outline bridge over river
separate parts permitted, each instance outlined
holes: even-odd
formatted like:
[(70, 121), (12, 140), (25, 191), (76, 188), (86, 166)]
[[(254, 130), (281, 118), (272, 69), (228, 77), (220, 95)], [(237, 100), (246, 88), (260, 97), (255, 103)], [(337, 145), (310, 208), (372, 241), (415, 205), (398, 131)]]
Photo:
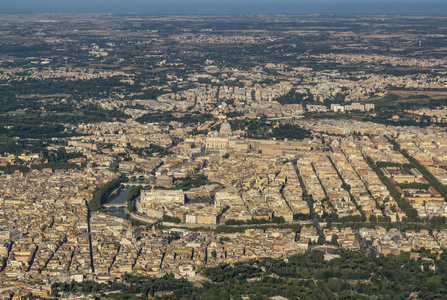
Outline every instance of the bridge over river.
[(129, 189), (123, 188), (119, 188), (112, 192), (108, 197), (109, 202), (103, 203), (102, 206), (106, 211), (113, 212), (120, 211), (118, 212), (123, 212), (124, 210), (127, 206), (126, 198), (129, 192)]
[(102, 205), (103, 207), (109, 209), (107, 208), (116, 207), (117, 209), (121, 207), (125, 207), (128, 205), (125, 203), (107, 203)]

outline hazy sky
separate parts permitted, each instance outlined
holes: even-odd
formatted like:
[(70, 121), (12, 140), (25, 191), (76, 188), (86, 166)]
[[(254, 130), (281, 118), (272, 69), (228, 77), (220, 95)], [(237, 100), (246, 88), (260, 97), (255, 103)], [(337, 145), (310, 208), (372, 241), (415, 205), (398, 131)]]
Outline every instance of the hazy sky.
[(447, 13), (447, 0), (226, 0), (108, 0), (0, 0), (0, 13), (70, 12), (83, 13), (101, 12), (106, 13), (142, 13), (157, 14), (222, 13), (337, 13)]

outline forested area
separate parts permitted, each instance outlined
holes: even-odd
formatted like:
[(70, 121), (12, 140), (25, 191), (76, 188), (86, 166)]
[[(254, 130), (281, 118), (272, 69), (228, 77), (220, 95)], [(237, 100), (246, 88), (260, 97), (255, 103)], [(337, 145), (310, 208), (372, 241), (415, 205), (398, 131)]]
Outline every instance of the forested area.
[[(424, 299), (445, 298), (447, 294), (445, 283), (447, 279), (447, 254), (442, 254), (439, 260), (435, 261), (437, 268), (434, 272), (430, 267), (434, 263), (428, 259), (411, 260), (408, 252), (397, 255), (370, 257), (357, 252), (341, 251), (338, 258), (326, 261), (321, 251), (293, 255), (286, 260), (263, 258), (232, 264), (223, 264), (216, 267), (200, 269), (200, 274), (209, 278), (210, 282), (202, 281), (201, 286), (193, 285), (185, 279), (175, 279), (171, 273), (160, 278), (127, 275), (123, 277), (124, 283), (99, 284), (91, 282), (58, 284), (54, 294), (63, 291), (77, 291), (85, 293), (94, 293), (99, 296), (105, 293), (112, 299), (134, 299), (158, 295), (158, 299), (243, 299), (264, 299), (278, 295), (291, 299), (370, 299), (371, 294), (381, 299), (402, 299), (413, 297)], [(422, 249), (420, 252), (423, 256), (430, 253)]]
[(245, 130), (245, 136), (249, 138), (260, 139), (269, 139), (273, 138), (280, 139), (292, 139), (301, 140), (305, 138), (310, 137), (310, 131), (307, 130), (297, 125), (291, 124), (280, 124), (276, 125), (277, 122), (269, 121), (264, 116), (263, 118), (251, 120), (252, 119), (237, 120), (233, 120), (230, 124), (233, 130)]

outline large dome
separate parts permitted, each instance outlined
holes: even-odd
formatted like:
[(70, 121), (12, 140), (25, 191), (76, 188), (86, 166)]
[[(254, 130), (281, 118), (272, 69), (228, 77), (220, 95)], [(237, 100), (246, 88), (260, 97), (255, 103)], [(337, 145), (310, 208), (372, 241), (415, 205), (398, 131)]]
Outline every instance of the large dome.
[(225, 123), (222, 123), (220, 128), (219, 135), (222, 137), (228, 137), (232, 135), (232, 131), (231, 126), (228, 122), (223, 122)]
[(221, 124), (220, 131), (224, 130), (225, 131), (231, 131), (231, 125), (227, 122), (225, 122)]

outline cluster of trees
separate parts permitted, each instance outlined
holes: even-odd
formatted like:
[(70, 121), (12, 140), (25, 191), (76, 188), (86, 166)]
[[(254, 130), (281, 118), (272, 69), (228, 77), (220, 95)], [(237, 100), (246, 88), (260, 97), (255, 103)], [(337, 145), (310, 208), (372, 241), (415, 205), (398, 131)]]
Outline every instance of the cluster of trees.
[(102, 210), (102, 204), (106, 202), (110, 193), (115, 189), (123, 182), (125, 181), (126, 177), (123, 173), (119, 177), (112, 180), (107, 183), (101, 187), (96, 187), (93, 192), (93, 198), (88, 204), (91, 211), (95, 211)]
[(251, 120), (247, 119), (243, 120), (232, 120), (231, 125), (233, 130), (245, 130), (246, 134), (246, 137), (250, 138), (259, 139), (269, 139), (273, 138), (282, 139), (288, 138), (289, 139), (295, 139), (300, 140), (306, 138), (310, 136), (310, 131), (304, 129), (297, 125), (291, 124), (280, 124), (274, 127), (275, 123), (269, 121), (265, 118)]
[(56, 115), (51, 117), (53, 122), (58, 122), (75, 124), (82, 123), (94, 123), (108, 121), (113, 121), (116, 119), (121, 120), (125, 120), (130, 118), (131, 116), (126, 114), (121, 111), (116, 109), (110, 110), (104, 109), (96, 105), (90, 105), (85, 105), (76, 110), (72, 110), (76, 115), (63, 114), (58, 117)]
[(202, 203), (209, 204), (213, 203), (214, 199), (214, 196), (209, 197), (205, 196), (201, 197), (188, 198), (188, 202), (191, 203)]
[[(29, 79), (21, 81), (16, 81), (14, 84), (14, 93), (17, 95), (53, 95), (62, 93), (72, 95), (73, 98), (77, 99), (97, 97), (104, 97), (111, 96), (112, 90), (118, 87), (126, 88), (131, 85), (121, 82), (119, 77), (112, 77), (106, 79), (100, 78), (85, 80), (79, 80), (75, 81), (56, 78), (42, 80), (36, 79)], [(9, 86), (0, 87), (0, 95), (6, 93), (7, 95), (10, 90)]]
[[(274, 100), (282, 104), (303, 104), (301, 105), (315, 104), (314, 97), (310, 92), (304, 93), (297, 92), (296, 89), (291, 89), (288, 93), (282, 96), (276, 97)], [(329, 99), (324, 99), (324, 105), (330, 106), (330, 104), (339, 103), (344, 103), (346, 96), (342, 93), (338, 93)]]
[[(364, 213), (360, 208), (359, 210), (361, 214), (359, 215), (352, 215), (341, 217), (338, 214), (336, 210), (335, 210), (331, 213), (324, 211), (321, 216), (317, 216), (317, 219), (321, 222), (326, 222), (330, 223), (335, 222), (339, 222), (343, 224), (352, 223), (363, 223), (366, 221), (366, 217)], [(332, 205), (326, 198), (324, 206), (325, 205), (333, 207), (332, 206)]]
[(381, 223), (391, 223), (391, 217), (387, 216), (380, 216), (376, 217), (375, 215), (371, 215), (369, 218), (369, 220), (372, 224)]
[[(38, 138), (61, 137), (73, 135), (74, 133), (66, 131), (62, 123), (90, 123), (116, 119), (126, 119), (130, 117), (121, 111), (115, 110), (107, 110), (91, 104), (79, 105), (76, 100), (82, 100), (88, 98), (103, 97), (110, 94), (112, 90), (119, 86), (124, 87), (128, 84), (121, 83), (119, 77), (107, 79), (98, 79), (74, 81), (59, 79), (36, 80), (32, 79), (14, 83), (14, 92), (6, 85), (0, 86), (0, 102), (3, 114), (0, 123), (0, 134), (5, 133), (9, 136), (17, 136), (23, 138)], [(37, 95), (31, 100), (18, 97), (17, 95)], [(60, 92), (64, 93), (64, 98), (68, 98), (64, 104), (59, 101), (62, 97)], [(40, 95), (51, 95), (51, 102), (45, 96)], [(43, 97), (45, 97), (45, 102), (37, 101)]]
[(301, 140), (310, 137), (310, 131), (307, 130), (297, 125), (289, 124), (281, 124), (277, 127), (273, 128), (270, 137), (274, 137), (278, 139), (286, 139), (284, 138)]
[(414, 182), (412, 183), (399, 183), (398, 186), (403, 189), (425, 189), (425, 190), (431, 185), (427, 184)]
[(134, 210), (133, 200), (140, 196), (141, 192), (141, 190), (144, 188), (140, 185), (138, 186), (132, 186), (129, 191), (126, 197), (127, 207), (127, 208), (129, 212), (133, 212)]
[[(328, 261), (324, 261), (323, 253), (317, 252), (296, 255), (289, 257), (288, 261), (265, 258), (242, 263), (237, 263), (232, 266), (226, 265), (205, 269), (202, 273), (216, 283), (220, 283), (227, 286), (232, 297), (239, 299), (238, 288), (243, 287), (243, 291), (251, 290), (245, 284), (249, 278), (259, 278), (258, 287), (263, 286), (267, 276), (273, 274), (278, 275), (281, 280), (275, 283), (280, 286), (284, 283), (299, 282), (317, 282), (311, 289), (313, 293), (319, 292), (318, 297), (330, 299), (368, 299), (372, 294), (380, 298), (390, 299), (394, 298), (399, 299), (407, 298), (414, 291), (418, 292), (421, 298), (445, 297), (447, 290), (442, 284), (447, 278), (444, 270), (447, 268), (447, 255), (443, 255), (441, 260), (437, 262), (438, 271), (421, 270), (419, 261), (409, 260), (409, 253), (403, 253), (398, 256), (387, 256), (369, 257), (356, 252), (340, 252), (341, 257)], [(298, 295), (286, 289), (278, 290), (273, 288), (272, 292), (266, 290), (262, 294), (266, 296), (273, 296), (271, 292), (294, 300)], [(304, 295), (312, 299), (312, 295)]]
[(74, 134), (69, 132), (65, 131), (65, 127), (61, 124), (57, 124), (49, 123), (42, 118), (38, 117), (34, 120), (29, 120), (28, 118), (18, 117), (3, 117), (2, 115), (0, 122), (0, 134), (6, 135), (10, 137), (18, 137), (24, 139), (47, 139), (53, 137), (64, 137), (71, 136)]
[[(141, 92), (131, 97), (134, 99), (157, 99), (157, 97), (165, 93), (162, 90), (150, 88), (148, 89), (141, 90)], [(144, 94), (139, 94), (142, 92)]]
[(73, 107), (70, 113), (52, 113), (44, 114), (40, 112), (28, 111), (21, 114), (12, 114), (2, 115), (0, 119), (0, 133), (12, 137), (19, 137), (25, 139), (47, 139), (55, 137), (66, 137), (80, 135), (75, 132), (67, 130), (63, 124), (70, 123), (70, 124), (87, 123), (94, 123), (104, 121), (111, 121), (115, 119), (126, 119), (131, 117), (118, 110), (106, 110), (93, 105), (89, 105), (84, 107), (78, 108)]
[[(242, 112), (229, 112), (225, 114), (228, 119), (230, 118), (234, 118), (244, 116), (244, 113)], [(234, 100), (228, 101), (230, 100), (225, 100), (225, 102), (229, 105), (233, 104), (234, 102)]]
[(188, 176), (184, 178), (177, 178), (173, 179), (176, 181), (176, 186), (169, 189), (176, 190), (188, 190), (192, 188), (197, 187), (208, 184), (209, 182), (205, 175), (201, 174), (200, 174), (192, 176)]
[(366, 221), (366, 217), (363, 215), (353, 215), (345, 216), (340, 218), (337, 213), (332, 213), (334, 214), (329, 214), (325, 219), (323, 215), (322, 218), (328, 222), (339, 222), (343, 223), (356, 222), (364, 222)]
[(295, 221), (306, 221), (311, 219), (311, 215), (309, 214), (294, 214), (293, 219)]
[(244, 232), (248, 229), (258, 229), (265, 230), (269, 228), (278, 228), (282, 229), (289, 228), (293, 229), (295, 232), (299, 232), (301, 228), (301, 224), (294, 224), (282, 223), (274, 225), (276, 223), (268, 223), (264, 225), (260, 224), (251, 224), (254, 226), (230, 226), (232, 225), (226, 226), (219, 226), (213, 230), (217, 233), (229, 233)]
[(306, 104), (313, 103), (313, 95), (309, 93), (300, 93), (295, 90), (297, 89), (291, 89), (288, 93), (282, 96), (276, 97), (274, 100), (282, 104), (301, 104), (305, 105)]
[(284, 217), (277, 217), (275, 216), (271, 218), (273, 219), (268, 220), (266, 219), (255, 219), (243, 221), (244, 220), (238, 220), (230, 219), (226, 220), (225, 225), (242, 225), (261, 224), (267, 224), (271, 223), (282, 224), (286, 223)]
[(164, 222), (168, 222), (178, 224), (181, 222), (181, 219), (177, 217), (173, 217), (165, 214), (166, 215), (163, 215), (162, 219)]
[(149, 113), (138, 118), (135, 120), (141, 123), (162, 122), (167, 122), (174, 121), (181, 122), (185, 124), (193, 124), (202, 123), (206, 121), (211, 120), (214, 118), (211, 114), (194, 114), (188, 113), (180, 117), (176, 117), (173, 113), (169, 112), (163, 112), (159, 113)]
[(442, 227), (446, 225), (446, 217), (444, 216), (435, 216), (431, 218), (430, 221), (431, 224), (436, 227)]
[(4, 172), (6, 174), (12, 174), (16, 171), (18, 171), (22, 173), (27, 173), (31, 170), (30, 167), (28, 167), (24, 165), (14, 165), (8, 164), (5, 166), (0, 166), (0, 171)]
[(46, 140), (42, 139), (37, 140), (19, 139), (16, 140), (9, 136), (5, 134), (0, 134), (0, 156), (7, 153), (17, 155), (24, 153), (41, 153), (45, 150), (48, 143)]
[(271, 126), (272, 126), (270, 122), (267, 123), (267, 119), (264, 117), (260, 119), (252, 119), (254, 120), (249, 119), (239, 120), (240, 119), (233, 120), (230, 122), (232, 130), (245, 130), (246, 132), (247, 137), (256, 138), (260, 139), (264, 138), (269, 134), (269, 130)]
[[(248, 229), (254, 229), (265, 230), (269, 228), (275, 228), (284, 229), (291, 228), (294, 232), (298, 232), (302, 229), (300, 224), (295, 224), (285, 223), (281, 224), (269, 223), (263, 225), (255, 224), (243, 226), (231, 226), (224, 225), (213, 228), (209, 227), (185, 227), (183, 228), (192, 231), (212, 231), (216, 233), (231, 233), (244, 232)], [(159, 229), (170, 228), (160, 225), (159, 225)], [(181, 226), (176, 228), (182, 228)], [(168, 221), (171, 222), (173, 221)]]
[[(128, 275), (123, 276), (123, 283), (100, 284), (91, 282), (75, 283), (60, 283), (56, 285), (54, 295), (64, 291), (102, 294), (107, 293), (108, 298), (121, 299), (146, 298), (160, 292), (166, 292), (160, 299), (241, 299), (247, 295), (251, 299), (264, 299), (275, 296), (282, 296), (289, 299), (368, 299), (372, 296), (382, 299), (404, 299), (415, 293), (423, 299), (446, 298), (447, 290), (444, 284), (447, 279), (447, 254), (441, 254), (440, 260), (434, 260), (438, 270), (434, 271), (428, 268), (429, 262), (411, 260), (408, 252), (395, 256), (367, 256), (358, 252), (339, 251), (340, 257), (325, 262), (323, 252), (317, 251), (292, 256), (285, 260), (280, 259), (264, 258), (231, 264), (224, 264), (214, 267), (201, 269), (200, 274), (210, 279), (210, 282), (203, 282), (201, 286), (195, 286), (184, 279), (177, 279), (171, 274), (158, 278)], [(430, 254), (422, 248), (421, 255)]]
[(174, 292), (171, 296), (175, 299), (180, 299), (183, 291), (188, 295), (192, 294), (194, 289), (192, 284), (185, 279), (176, 279), (172, 273), (159, 278), (140, 276), (136, 276), (125, 274), (123, 277), (124, 283), (117, 283), (101, 284), (89, 281), (78, 283), (74, 282), (70, 283), (62, 283), (56, 284), (53, 294), (56, 295), (61, 292), (103, 293), (107, 292), (107, 299), (148, 299), (148, 297), (154, 297), (156, 292)]
[(412, 166), (409, 164), (402, 164), (393, 162), (389, 162), (380, 161), (376, 162), (376, 165), (381, 168), (391, 167), (408, 168)]
[(42, 151), (43, 158), (47, 160), (50, 163), (67, 163), (69, 159), (81, 158), (81, 157), (85, 158), (87, 157), (80, 152), (73, 152), (67, 153), (65, 147), (59, 147), (57, 151), (45, 151), (47, 150)]

